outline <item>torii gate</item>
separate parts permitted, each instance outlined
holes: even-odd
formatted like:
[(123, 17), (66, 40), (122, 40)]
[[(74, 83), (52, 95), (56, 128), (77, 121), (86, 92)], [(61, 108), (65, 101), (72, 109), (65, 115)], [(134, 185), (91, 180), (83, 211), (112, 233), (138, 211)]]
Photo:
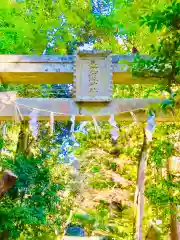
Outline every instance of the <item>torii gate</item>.
[[(110, 52), (92, 51), (81, 51), (75, 56), (59, 56), (49, 55), (45, 56), (17, 55), (0, 55), (0, 77), (1, 83), (8, 84), (69, 84), (73, 83), (74, 87), (74, 93), (72, 99), (21, 98), (17, 98), (15, 102), (19, 107), (21, 113), (24, 119), (29, 119), (29, 115), (33, 108), (39, 110), (38, 120), (49, 120), (50, 112), (54, 112), (54, 120), (67, 120), (70, 116), (74, 115), (76, 121), (91, 120), (93, 115), (98, 120), (107, 121), (112, 113), (116, 120), (129, 121), (133, 120), (130, 112), (135, 111), (137, 120), (142, 121), (146, 121), (146, 115), (143, 109), (148, 107), (149, 104), (155, 103), (159, 103), (163, 100), (157, 99), (112, 99), (112, 89), (113, 83), (120, 84), (152, 84), (163, 83), (162, 80), (150, 79), (133, 78), (128, 70), (128, 66), (117, 62), (124, 60), (131, 62), (133, 61), (134, 56), (125, 56), (117, 55), (111, 56)], [(14, 105), (10, 103), (0, 110), (0, 120), (8, 120), (13, 119), (16, 111)], [(176, 121), (171, 115), (161, 113), (157, 116), (156, 121), (169, 122)], [(6, 93), (0, 93), (0, 99), (3, 99), (4, 104), (10, 95), (15, 98), (15, 93), (8, 92)]]
[[(18, 108), (19, 112), (26, 121), (33, 109), (38, 111), (38, 120), (50, 120), (50, 113), (54, 113), (54, 120), (65, 120), (74, 115), (76, 121), (91, 120), (93, 115), (98, 120), (107, 121), (112, 113), (116, 120), (125, 121), (132, 121), (133, 119), (130, 113), (135, 111), (137, 120), (142, 121), (146, 120), (145, 108), (154, 103), (161, 103), (162, 99), (112, 99), (112, 91), (113, 83), (120, 84), (152, 84), (163, 83), (162, 80), (152, 79), (148, 79), (132, 78), (127, 65), (117, 63), (121, 60), (126, 60), (132, 62), (134, 56), (111, 56), (109, 52), (89, 51), (78, 52), (76, 56), (34, 56), (0, 55), (0, 77), (1, 83), (8, 84), (12, 83), (21, 84), (69, 84), (73, 83), (73, 99), (56, 99), (34, 98), (16, 98), (16, 93), (10, 92), (4, 93), (0, 93), (0, 120), (9, 120), (13, 119)], [(160, 113), (156, 117), (156, 121), (167, 122), (177, 121), (177, 117), (173, 118), (171, 114), (166, 114)], [(67, 237), (63, 239), (76, 239), (73, 237)], [(84, 239), (82, 238), (75, 238), (78, 239)]]

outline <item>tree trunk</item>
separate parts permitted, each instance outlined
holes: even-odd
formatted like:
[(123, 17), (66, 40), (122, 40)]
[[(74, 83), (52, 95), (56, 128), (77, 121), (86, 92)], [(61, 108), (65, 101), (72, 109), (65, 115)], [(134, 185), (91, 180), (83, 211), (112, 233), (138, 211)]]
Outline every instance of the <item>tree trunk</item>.
[(176, 210), (177, 210), (175, 205), (172, 204), (171, 207), (171, 213), (170, 224), (171, 232), (170, 237), (171, 235), (171, 240), (180, 240), (178, 232), (178, 226), (177, 221)]
[[(172, 202), (170, 202), (170, 208), (171, 212), (170, 221), (170, 229), (171, 233), (170, 234), (170, 239), (173, 240), (180, 240), (180, 234), (178, 230), (179, 229), (177, 217), (177, 206)], [(168, 161), (167, 162), (167, 172), (168, 176), (167, 176), (169, 181), (173, 182), (174, 180), (174, 176), (176, 172), (176, 164), (174, 167), (174, 162), (173, 157), (169, 157)], [(169, 196), (172, 197), (173, 197), (173, 193), (171, 189), (169, 189)]]
[(145, 240), (159, 240), (160, 238), (160, 230), (152, 223), (145, 238)]
[(28, 149), (29, 145), (29, 122), (27, 121), (22, 121), (21, 123), (21, 127), (20, 129), (18, 142), (17, 147), (16, 154), (26, 154), (30, 153), (28, 151), (29, 147)]
[(8, 240), (9, 236), (9, 231), (8, 230), (4, 230), (4, 231), (0, 233), (0, 240)]
[[(2, 199), (4, 195), (16, 182), (17, 177), (10, 171), (6, 170), (6, 172), (5, 170), (0, 181), (0, 199)], [(2, 230), (4, 231), (0, 233), (0, 240), (8, 240), (9, 236), (9, 232), (6, 228), (5, 230)]]
[(6, 172), (5, 170), (0, 181), (0, 199), (3, 198), (4, 195), (16, 182), (17, 177), (10, 171), (6, 170)]
[[(1, 172), (0, 187), (0, 200), (2, 199), (4, 195), (16, 182), (17, 176), (13, 175), (15, 174), (10, 171), (6, 170), (2, 173)], [(9, 236), (9, 231), (6, 229), (1, 232), (0, 233), (0, 240), (8, 240)], [(3, 138), (3, 132), (1, 137)]]
[(150, 145), (147, 139), (146, 134), (144, 129), (144, 137), (142, 149), (141, 151), (139, 164), (138, 168), (138, 172), (136, 190), (134, 202), (135, 212), (135, 220), (136, 224), (135, 237), (136, 240), (142, 240), (142, 224), (143, 220), (144, 202), (144, 192), (145, 176), (147, 161), (149, 153), (150, 147)]
[(179, 236), (179, 240), (180, 238), (180, 205), (178, 205), (177, 208), (177, 213), (178, 211), (177, 218), (178, 216), (177, 225), (178, 231), (177, 229)]

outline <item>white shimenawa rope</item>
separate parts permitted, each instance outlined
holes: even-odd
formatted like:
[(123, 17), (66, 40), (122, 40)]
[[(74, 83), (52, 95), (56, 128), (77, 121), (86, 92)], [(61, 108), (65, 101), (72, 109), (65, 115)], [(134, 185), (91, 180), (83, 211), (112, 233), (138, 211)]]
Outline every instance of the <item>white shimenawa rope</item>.
[[(62, 115), (66, 116), (67, 114), (68, 113), (59, 112), (49, 111), (51, 110), (37, 108), (31, 107), (27, 105), (19, 103), (15, 103), (20, 107), (23, 107), (27, 109), (34, 110), (40, 112), (45, 112), (51, 114), (49, 113), (53, 113), (55, 115)], [(134, 114), (134, 111), (142, 110), (145, 110), (145, 108), (136, 108), (134, 109), (133, 110), (133, 111), (127, 110), (129, 111), (122, 111), (118, 113), (131, 113), (133, 112)], [(91, 117), (94, 118), (95, 118), (95, 116)], [(96, 122), (96, 119), (95, 120)]]
[[(42, 109), (30, 107), (24, 104), (19, 104), (18, 102), (18, 107), (21, 106), (28, 109), (33, 110), (40, 112), (46, 112), (51, 114), (49, 115), (64, 115), (65, 117), (66, 113), (58, 112), (53, 112), (46, 109)], [(112, 123), (114, 128), (113, 130), (112, 128), (111, 134), (115, 137), (113, 138), (118, 138), (119, 131), (116, 130), (117, 126), (115, 120), (114, 120), (113, 124), (111, 121), (113, 121), (112, 118), (112, 116), (113, 116), (113, 119), (114, 117), (114, 115), (112, 115), (111, 114), (110, 120), (109, 118), (110, 124)], [(135, 114), (134, 115), (134, 111), (143, 110), (145, 110), (145, 108), (137, 108), (132, 111), (123, 111), (119, 113), (130, 113), (133, 119), (135, 124), (139, 123), (138, 122), (138, 121)], [(92, 116), (93, 122), (94, 122), (95, 130), (96, 132), (100, 133), (100, 128), (98, 124), (97, 123), (95, 116)], [(71, 118), (70, 117), (72, 123), (71, 128), (71, 133), (75, 132), (74, 131), (75, 121), (75, 115), (72, 115)], [(116, 124), (116, 128), (115, 126)]]
[[(35, 111), (40, 112), (45, 112), (50, 114), (50, 123), (51, 121), (53, 122), (54, 115), (66, 115), (66, 113), (60, 112), (55, 112), (45, 109), (43, 109), (31, 107), (27, 105), (15, 102), (16, 100), (16, 98), (14, 98), (12, 99), (10, 95), (7, 94), (7, 99), (0, 99), (0, 104), (2, 103), (3, 105), (0, 110), (0, 113), (4, 109), (6, 105), (13, 104), (14, 104), (16, 113), (15, 116), (16, 117), (18, 117), (18, 120), (23, 120), (23, 115), (21, 114), (20, 107)], [(136, 122), (137, 124), (137, 119), (134, 113), (134, 111), (143, 110), (146, 108), (137, 108), (132, 111), (123, 111), (118, 113), (130, 113), (135, 123)], [(95, 130), (98, 132), (100, 132), (100, 129), (97, 123), (95, 116), (92, 116), (93, 121), (95, 126)], [(71, 120), (73, 120), (72, 123), (75, 119), (75, 115), (73, 115), (72, 117), (71, 115)], [(73, 131), (74, 124), (72, 124), (71, 129)], [(52, 125), (51, 126), (52, 128)]]

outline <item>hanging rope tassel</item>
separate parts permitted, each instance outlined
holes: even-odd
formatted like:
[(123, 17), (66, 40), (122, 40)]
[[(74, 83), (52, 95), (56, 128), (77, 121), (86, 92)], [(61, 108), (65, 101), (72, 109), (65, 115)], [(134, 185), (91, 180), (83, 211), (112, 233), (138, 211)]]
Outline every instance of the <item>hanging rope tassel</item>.
[(96, 132), (100, 133), (100, 127), (99, 127), (95, 117), (93, 115), (92, 117), (95, 129)]
[(50, 129), (51, 135), (53, 135), (54, 129), (54, 114), (52, 111), (50, 114)]
[(70, 119), (70, 120), (72, 123), (70, 131), (72, 133), (74, 133), (75, 123), (75, 115), (72, 115)]
[(5, 137), (6, 135), (6, 123), (4, 123), (2, 127), (2, 136)]
[(17, 103), (14, 103), (15, 109), (15, 121), (16, 121), (18, 122), (23, 121), (23, 117), (21, 113), (20, 109)]
[(116, 141), (118, 138), (120, 134), (119, 135), (119, 130), (117, 126), (116, 122), (114, 118), (114, 115), (111, 115), (109, 121), (110, 125), (113, 127), (110, 132), (112, 137), (112, 139)]
[(71, 138), (74, 143), (76, 142), (74, 134), (75, 124), (75, 115), (72, 115), (70, 119), (71, 123), (72, 121), (70, 132), (71, 134)]
[(83, 134), (87, 134), (87, 129), (86, 131), (85, 127), (87, 124), (87, 122), (81, 122), (80, 124), (79, 131), (85, 133)]
[(38, 126), (37, 117), (38, 115), (36, 111), (32, 111), (30, 115), (30, 119), (29, 123), (30, 125), (30, 129), (34, 138), (37, 139), (38, 133)]
[(146, 136), (148, 141), (152, 141), (152, 137), (155, 130), (156, 124), (155, 119), (155, 115), (153, 112), (153, 114), (148, 116), (147, 125), (145, 129)]
[(138, 122), (138, 121), (135, 114), (133, 113), (135, 112), (130, 112), (131, 115), (133, 119), (135, 124), (139, 123)]

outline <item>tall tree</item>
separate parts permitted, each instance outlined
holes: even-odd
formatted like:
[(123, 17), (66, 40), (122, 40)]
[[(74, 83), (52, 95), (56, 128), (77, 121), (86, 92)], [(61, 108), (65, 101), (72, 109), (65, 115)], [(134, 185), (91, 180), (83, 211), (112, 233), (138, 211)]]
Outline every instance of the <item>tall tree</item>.
[[(180, 71), (179, 63), (180, 59), (179, 55), (180, 45), (180, 37), (179, 33), (180, 27), (180, 5), (177, 1), (173, 1), (162, 11), (157, 10), (153, 12), (149, 15), (142, 17), (142, 24), (146, 24), (150, 29), (151, 33), (152, 32), (164, 29), (164, 33), (161, 37), (159, 42), (158, 47), (152, 46), (152, 56), (155, 57), (151, 60), (140, 60), (139, 56), (138, 59), (133, 69), (135, 73), (138, 72), (139, 76), (147, 77), (164, 78), (167, 83), (166, 89), (170, 95), (170, 99), (162, 104), (161, 108), (164, 109), (169, 105), (174, 106), (174, 99), (175, 93), (171, 90), (172, 85), (177, 83), (177, 77)], [(171, 219), (171, 240), (179, 239), (177, 231), (176, 217), (173, 212), (176, 206), (171, 205), (172, 210)], [(141, 236), (138, 232), (138, 240), (142, 239), (142, 230), (140, 230)], [(172, 179), (172, 175), (169, 169), (169, 178)], [(142, 215), (141, 217), (140, 226), (142, 225)], [(138, 65), (140, 67), (137, 71)]]

